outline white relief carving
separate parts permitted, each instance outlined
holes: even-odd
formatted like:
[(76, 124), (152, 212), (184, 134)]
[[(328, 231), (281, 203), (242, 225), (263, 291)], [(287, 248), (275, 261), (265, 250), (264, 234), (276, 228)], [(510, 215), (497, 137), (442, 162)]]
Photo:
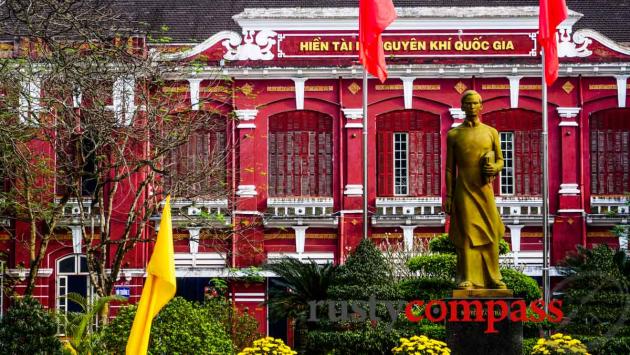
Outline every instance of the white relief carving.
[(558, 40), (558, 56), (571, 58), (572, 57), (587, 57), (592, 55), (592, 51), (587, 48), (593, 41), (578, 31), (571, 36), (571, 29), (559, 29)]
[(272, 46), (276, 43), (276, 39), (272, 38), (277, 35), (276, 32), (267, 29), (259, 31), (256, 35), (254, 30), (243, 30), (242, 42), (240, 38), (232, 37), (223, 41), (222, 45), (227, 49), (227, 53), (224, 55), (224, 59), (229, 60), (270, 60), (274, 59), (274, 55), (271, 51)]

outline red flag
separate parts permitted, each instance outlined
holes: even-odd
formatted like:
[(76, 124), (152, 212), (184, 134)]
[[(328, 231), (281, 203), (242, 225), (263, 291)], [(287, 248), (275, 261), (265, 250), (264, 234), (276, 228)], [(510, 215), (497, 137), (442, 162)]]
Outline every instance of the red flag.
[(379, 78), (381, 82), (385, 81), (387, 77), (385, 58), (382, 43), (381, 34), (389, 24), (391, 24), (396, 18), (396, 13), (392, 0), (360, 0), (359, 11), (359, 40), (360, 44), (359, 59), (367, 71), (374, 76)]
[(545, 79), (548, 86), (552, 85), (557, 78), (559, 65), (557, 49), (556, 34), (556, 29), (559, 24), (566, 19), (568, 15), (568, 11), (564, 0), (540, 0), (539, 21), (539, 32), (538, 41), (542, 49), (544, 49), (545, 61)]

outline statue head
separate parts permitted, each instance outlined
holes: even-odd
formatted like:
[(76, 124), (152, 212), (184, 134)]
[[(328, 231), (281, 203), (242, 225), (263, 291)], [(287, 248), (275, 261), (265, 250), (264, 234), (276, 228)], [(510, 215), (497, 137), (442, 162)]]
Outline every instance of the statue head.
[(479, 115), (483, 107), (482, 104), (482, 99), (480, 95), (477, 91), (473, 90), (467, 90), (462, 94), (461, 101), (461, 106), (462, 110), (466, 113), (466, 120), (473, 120), (479, 117)]

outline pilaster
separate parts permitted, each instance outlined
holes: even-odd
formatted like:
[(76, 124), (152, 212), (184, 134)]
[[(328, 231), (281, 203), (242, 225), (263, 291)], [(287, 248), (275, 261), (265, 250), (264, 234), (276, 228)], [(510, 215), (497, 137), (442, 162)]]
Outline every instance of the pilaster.
[(364, 188), (362, 178), (363, 165), (362, 152), (362, 146), (363, 112), (362, 108), (348, 108), (343, 110), (346, 120), (345, 128), (346, 148), (345, 165), (346, 184), (344, 188), (344, 209), (362, 209), (362, 197)]

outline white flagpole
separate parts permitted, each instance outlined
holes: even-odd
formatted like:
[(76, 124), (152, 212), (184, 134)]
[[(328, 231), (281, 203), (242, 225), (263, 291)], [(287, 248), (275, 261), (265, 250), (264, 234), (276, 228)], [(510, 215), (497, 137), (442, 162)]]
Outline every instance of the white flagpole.
[(550, 285), (549, 262), (549, 220), (549, 207), (548, 203), (549, 197), (548, 150), (548, 122), (547, 99), (547, 87), (545, 75), (545, 56), (544, 49), (541, 49), (542, 67), (542, 143), (543, 163), (542, 167), (543, 203), (542, 207), (543, 219), (543, 270), (542, 268), (543, 278), (544, 308), (547, 313), (550, 299)]
[(362, 158), (363, 162), (363, 238), (368, 239), (368, 146), (367, 142), (368, 136), (368, 115), (367, 111), (368, 101), (368, 74), (364, 65), (363, 67), (363, 102), (362, 106), (363, 110), (363, 128), (362, 132), (363, 140)]

